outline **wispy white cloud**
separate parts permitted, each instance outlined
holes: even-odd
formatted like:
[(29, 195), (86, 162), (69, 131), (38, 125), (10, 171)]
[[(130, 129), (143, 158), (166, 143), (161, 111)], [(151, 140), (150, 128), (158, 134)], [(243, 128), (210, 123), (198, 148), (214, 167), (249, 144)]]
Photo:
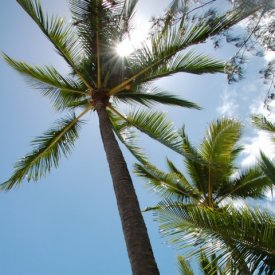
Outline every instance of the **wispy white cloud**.
[(244, 148), (243, 155), (244, 157), (240, 164), (244, 167), (247, 167), (256, 163), (261, 151), (265, 153), (269, 158), (274, 159), (275, 159), (275, 157), (274, 144), (271, 142), (270, 135), (263, 131), (258, 131), (255, 136), (251, 137), (248, 137), (244, 139)]
[(239, 106), (236, 99), (237, 95), (235, 90), (233, 89), (230, 90), (228, 89), (233, 87), (228, 87), (230, 88), (226, 88), (223, 92), (221, 105), (217, 107), (217, 110), (220, 115), (228, 117), (235, 117)]
[(275, 52), (270, 50), (271, 51), (266, 51), (265, 56), (264, 54), (264, 58), (266, 62), (270, 62), (270, 61), (275, 59)]

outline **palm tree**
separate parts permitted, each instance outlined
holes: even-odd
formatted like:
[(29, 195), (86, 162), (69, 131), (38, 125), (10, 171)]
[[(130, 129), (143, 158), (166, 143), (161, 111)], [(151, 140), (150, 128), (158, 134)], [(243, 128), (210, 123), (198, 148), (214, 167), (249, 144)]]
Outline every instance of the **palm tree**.
[[(204, 42), (208, 38), (233, 25), (245, 16), (236, 13), (228, 14), (218, 17), (210, 22), (202, 21), (193, 25), (186, 25), (183, 20), (179, 25), (165, 25), (162, 31), (154, 31), (149, 40), (137, 49), (127, 58), (120, 58), (116, 51), (116, 45), (128, 36), (137, 0), (71, 0), (72, 24), (67, 24), (61, 17), (50, 17), (45, 14), (38, 0), (16, 0), (39, 27), (68, 65), (70, 72), (69, 76), (64, 76), (51, 66), (31, 66), (24, 62), (16, 61), (4, 53), (3, 56), (7, 63), (26, 78), (29, 83), (51, 99), (55, 108), (59, 110), (71, 111), (68, 116), (58, 121), (55, 126), (33, 141), (34, 150), (16, 163), (14, 172), (10, 178), (0, 186), (2, 190), (9, 190), (18, 185), (25, 179), (36, 181), (49, 172), (53, 166), (57, 166), (62, 155), (67, 156), (72, 149), (84, 116), (91, 111), (95, 111), (98, 116), (101, 135), (110, 169), (128, 252), (133, 274), (159, 274), (158, 269), (156, 265), (145, 225), (140, 210), (139, 205), (125, 161), (115, 137), (110, 121), (110, 117), (118, 116), (127, 122), (126, 118), (118, 111), (117, 106), (119, 102), (136, 102), (146, 106), (153, 103), (160, 103), (191, 108), (199, 108), (196, 104), (179, 98), (149, 85), (154, 80), (180, 72), (187, 72), (195, 74), (224, 72), (225, 63), (185, 49), (189, 46)], [(71, 112), (77, 109), (76, 114)]]
[[(145, 160), (141, 160), (142, 164), (135, 164), (135, 173), (149, 180), (149, 184), (166, 199), (155, 207), (146, 210), (153, 210), (161, 224), (160, 228), (163, 234), (175, 236), (171, 242), (179, 242), (186, 246), (194, 246), (197, 255), (202, 250), (208, 254), (217, 253), (220, 260), (229, 260), (231, 256), (241, 274), (249, 274), (256, 270), (273, 270), (273, 263), (275, 258), (274, 247), (275, 222), (274, 217), (267, 213), (258, 210), (242, 209), (237, 210), (227, 205), (231, 199), (262, 198), (268, 188), (272, 188), (272, 183), (259, 167), (251, 167), (234, 175), (236, 171), (235, 161), (242, 149), (238, 144), (241, 136), (241, 125), (238, 121), (231, 119), (221, 119), (211, 124), (198, 150), (192, 145), (184, 131), (171, 133), (169, 128), (171, 139), (166, 138), (166, 145), (183, 155), (189, 176), (185, 176), (169, 159), (167, 163), (170, 171), (167, 173), (160, 170)], [(151, 130), (152, 136), (157, 131), (154, 125)]]

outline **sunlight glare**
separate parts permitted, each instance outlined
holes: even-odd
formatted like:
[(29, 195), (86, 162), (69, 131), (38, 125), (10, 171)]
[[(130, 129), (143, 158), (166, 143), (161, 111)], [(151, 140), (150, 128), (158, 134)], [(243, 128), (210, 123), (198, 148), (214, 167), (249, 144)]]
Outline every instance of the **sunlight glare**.
[(139, 47), (141, 43), (145, 41), (148, 30), (148, 28), (146, 24), (141, 24), (143, 25), (139, 26), (139, 29), (133, 30), (131, 33), (131, 37), (128, 37), (126, 38), (121, 42), (117, 45), (116, 50), (119, 56), (124, 57), (128, 56), (132, 53), (134, 52), (135, 48), (137, 48)]
[(128, 39), (126, 39), (124, 40), (117, 45), (116, 50), (119, 56), (123, 57), (128, 56), (134, 51), (134, 48), (132, 42)]

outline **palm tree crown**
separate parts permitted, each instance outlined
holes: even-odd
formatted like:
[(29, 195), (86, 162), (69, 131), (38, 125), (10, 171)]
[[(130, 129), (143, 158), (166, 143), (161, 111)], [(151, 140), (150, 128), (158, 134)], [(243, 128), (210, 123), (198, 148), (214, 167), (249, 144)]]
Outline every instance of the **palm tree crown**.
[[(251, 167), (243, 171), (237, 171), (236, 160), (243, 148), (238, 143), (241, 136), (241, 125), (238, 121), (231, 119), (221, 119), (216, 122), (211, 124), (199, 148), (194, 147), (183, 129), (177, 133), (175, 132), (173, 138), (177, 141), (178, 153), (183, 155), (189, 177), (185, 176), (170, 160), (166, 160), (170, 171), (166, 173), (158, 169), (151, 164), (145, 163), (142, 165), (136, 163), (136, 173), (150, 180), (150, 184), (156, 188), (166, 196), (174, 196), (178, 199), (205, 206), (218, 208), (225, 199), (244, 198), (256, 198), (264, 196), (265, 191), (273, 185), (263, 173), (259, 167)], [(175, 146), (170, 142), (171, 143), (167, 145), (175, 150)]]
[[(264, 197), (266, 191), (274, 186), (269, 178), (258, 165), (236, 173), (236, 159), (242, 150), (238, 143), (241, 136), (241, 125), (237, 120), (223, 118), (211, 124), (199, 148), (192, 146), (184, 130), (178, 133), (174, 132), (174, 142), (167, 142), (168, 146), (183, 155), (188, 175), (184, 175), (171, 161), (167, 160), (168, 167), (170, 171), (167, 173), (160, 170), (145, 160), (141, 160), (142, 164), (136, 164), (135, 173), (147, 179), (149, 184), (163, 196), (164, 200), (154, 207), (150, 207), (146, 210), (153, 210), (160, 224), (161, 233), (172, 236), (171, 241), (175, 243), (179, 243), (181, 247), (190, 247), (195, 254), (204, 253), (206, 258), (210, 255), (222, 268), (225, 261), (227, 265), (226, 272), (234, 268), (243, 274), (251, 274), (264, 271), (271, 275), (274, 270), (274, 233), (275, 223), (274, 216), (264, 211), (245, 208), (236, 209), (230, 205), (229, 199), (245, 198), (259, 198)], [(174, 144), (177, 139), (177, 148)]]

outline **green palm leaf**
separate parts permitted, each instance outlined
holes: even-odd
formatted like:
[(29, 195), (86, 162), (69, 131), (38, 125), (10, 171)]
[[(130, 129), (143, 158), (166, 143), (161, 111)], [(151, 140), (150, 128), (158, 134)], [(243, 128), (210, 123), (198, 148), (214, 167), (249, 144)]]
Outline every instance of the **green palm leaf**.
[(135, 168), (134, 170), (135, 174), (148, 180), (149, 186), (155, 191), (165, 198), (171, 198), (173, 197), (179, 200), (183, 200), (188, 202), (191, 200), (199, 201), (200, 197), (200, 193), (194, 188), (192, 186), (187, 180), (184, 176), (181, 176), (175, 173), (166, 173), (158, 169), (151, 164), (145, 164), (141, 165), (139, 164), (135, 164)]
[(238, 176), (232, 180), (230, 179), (226, 182), (224, 184), (220, 184), (219, 188), (216, 192), (216, 198), (219, 198), (219, 202), (226, 198), (245, 198), (249, 197), (254, 198), (263, 198), (265, 193), (271, 188), (272, 184), (268, 177), (266, 177), (259, 167), (252, 167), (248, 169), (240, 172)]
[(119, 139), (133, 155), (134, 157), (142, 163), (146, 163), (147, 161), (147, 156), (139, 146), (137, 146), (136, 141), (136, 132), (132, 130), (134, 129), (129, 129), (128, 124), (128, 122), (122, 119), (121, 118), (115, 111), (116, 111), (113, 107), (109, 113), (109, 117), (113, 127), (113, 129), (115, 133)]
[[(209, 37), (219, 33), (235, 24), (244, 18), (240, 13), (231, 13), (216, 18), (210, 23), (206, 20), (190, 26), (174, 26), (164, 33), (161, 32), (153, 36), (149, 45), (145, 44), (131, 55), (129, 61), (131, 65), (131, 72), (126, 80), (115, 87), (109, 92), (110, 95), (115, 94), (120, 91), (131, 82), (135, 81), (139, 83), (145, 81), (147, 76), (151, 71), (156, 72), (162, 68), (164, 63), (168, 62), (181, 51), (190, 46), (203, 42)], [(215, 64), (215, 70), (220, 72), (222, 62), (210, 61), (209, 58), (198, 56), (197, 60), (201, 59), (206, 64)], [(184, 65), (184, 59), (180, 58), (176, 61), (182, 60)], [(153, 78), (153, 72), (150, 77)], [(203, 73), (204, 69), (201, 70)]]
[(196, 149), (191, 143), (183, 127), (180, 133), (181, 136), (183, 141), (182, 146), (184, 161), (186, 165), (187, 170), (189, 174), (192, 179), (193, 183), (200, 192), (206, 197), (207, 192), (208, 188), (207, 189), (208, 181), (208, 176), (207, 178), (209, 168), (208, 168), (211, 164), (202, 159), (202, 158)]
[(32, 180), (36, 181), (49, 172), (53, 166), (57, 167), (62, 153), (66, 158), (72, 150), (75, 141), (78, 137), (78, 133), (81, 123), (80, 119), (89, 109), (83, 112), (77, 117), (73, 115), (61, 120), (57, 121), (56, 126), (46, 132), (32, 141), (33, 151), (20, 160), (15, 165), (15, 170), (10, 179), (1, 185), (1, 190), (8, 190), (20, 184), (25, 178), (29, 181)]
[(42, 91), (42, 95), (49, 96), (52, 101), (57, 109), (61, 109), (65, 108), (69, 104), (77, 100), (82, 99), (88, 96), (85, 85), (81, 81), (77, 81), (72, 78), (64, 77), (53, 67), (45, 66), (41, 67), (28, 65), (27, 63), (14, 60), (7, 55), (3, 53), (3, 57), (6, 62), (14, 69), (25, 77), (27, 82), (33, 87)]
[(192, 51), (185, 53), (180, 53), (176, 54), (173, 58), (169, 59), (169, 61), (162, 64), (155, 69), (151, 69), (149, 73), (144, 77), (143, 76), (142, 81), (151, 81), (158, 78), (163, 77), (169, 76), (176, 73), (183, 72), (194, 74), (198, 74), (198, 75), (206, 73), (213, 73), (224, 72), (225, 63), (207, 56), (198, 54)]
[(273, 188), (275, 184), (275, 166), (273, 162), (262, 152), (260, 152), (261, 158), (259, 164), (262, 170), (267, 177), (271, 180)]
[(177, 256), (177, 263), (179, 271), (179, 274), (182, 275), (194, 275), (194, 273), (188, 261), (185, 260), (184, 257), (181, 256)]
[(168, 201), (162, 203), (155, 210), (156, 218), (160, 223), (160, 231), (166, 236), (171, 236), (172, 243), (178, 243), (184, 240), (184, 244), (179, 247), (187, 246), (193, 249), (193, 253), (198, 254), (202, 251), (208, 256), (218, 253), (219, 257), (223, 257), (225, 260), (230, 259), (230, 254), (228, 254), (228, 244), (231, 244), (230, 249), (232, 253), (237, 252), (240, 257), (238, 261), (245, 260), (250, 266), (251, 270), (260, 270), (268, 273), (274, 271), (275, 254), (274, 250), (275, 244), (275, 218), (268, 213), (258, 210), (252, 210), (245, 208), (237, 210), (233, 208), (229, 208), (217, 211), (203, 207), (193, 206), (189, 206), (179, 203), (172, 203)]
[(28, 14), (34, 21), (49, 40), (50, 40), (57, 51), (65, 60), (68, 64), (79, 77), (83, 81), (87, 87), (91, 88), (90, 84), (85, 79), (78, 67), (79, 61), (83, 60), (82, 59), (83, 52), (77, 38), (74, 33), (71, 25), (66, 25), (63, 18), (55, 17), (54, 16), (50, 17), (44, 14), (40, 2), (36, 0), (16, 0), (20, 5)]
[(259, 116), (254, 115), (256, 116), (252, 116), (252, 121), (253, 123), (258, 129), (267, 131), (274, 134), (275, 132), (275, 124), (268, 120), (266, 117), (258, 115)]
[(154, 139), (167, 146), (171, 149), (177, 152), (182, 152), (181, 145), (182, 141), (180, 136), (174, 130), (173, 123), (167, 120), (164, 113), (149, 111), (142, 109), (141, 109), (127, 113), (127, 120), (130, 125), (135, 127), (140, 131), (145, 133)]
[(115, 98), (122, 101), (127, 103), (136, 102), (144, 105), (148, 107), (153, 104), (156, 103), (160, 103), (168, 105), (172, 105), (181, 107), (190, 108), (200, 109), (200, 107), (196, 104), (192, 102), (179, 98), (176, 96), (169, 93), (164, 92), (160, 92), (158, 88), (155, 88), (151, 89), (146, 89), (145, 91), (141, 90), (133, 91), (129, 92), (129, 91), (117, 93), (115, 96)]

